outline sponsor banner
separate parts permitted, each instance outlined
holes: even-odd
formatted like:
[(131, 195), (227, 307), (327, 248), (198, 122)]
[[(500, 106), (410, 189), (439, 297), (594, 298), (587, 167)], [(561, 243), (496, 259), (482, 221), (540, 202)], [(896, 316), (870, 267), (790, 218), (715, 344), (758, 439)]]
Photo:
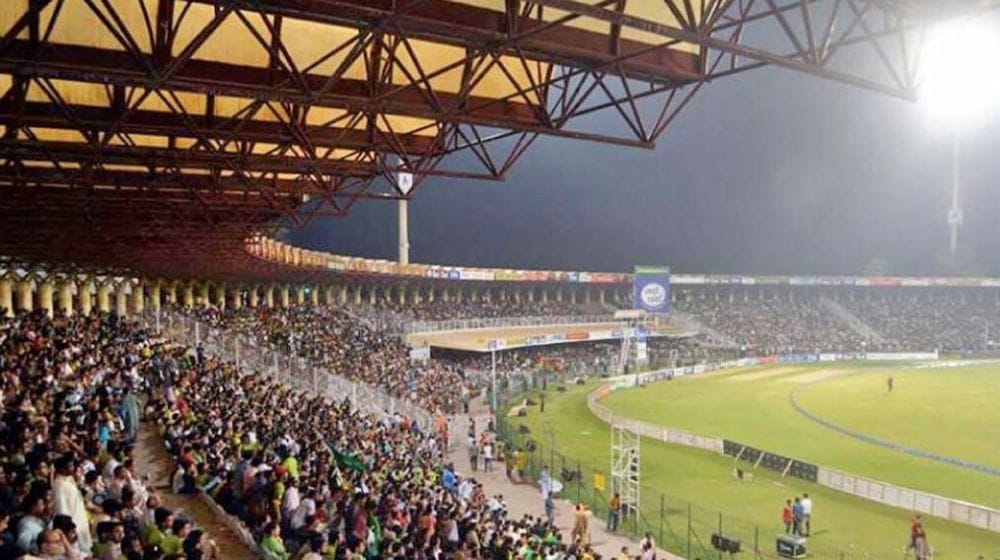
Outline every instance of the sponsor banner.
[(923, 287), (930, 286), (931, 282), (929, 278), (903, 278), (900, 283), (902, 286), (917, 287)]
[(932, 352), (870, 352), (865, 355), (863, 359), (872, 360), (899, 361), (924, 360), (938, 360), (938, 351)]
[(487, 345), (488, 349), (493, 350), (501, 350), (507, 347), (507, 341), (503, 339), (495, 339), (489, 341)]
[(578, 274), (578, 281), (588, 283), (592, 281), (591, 273), (581, 272), (579, 273)]
[(799, 286), (812, 286), (817, 284), (817, 278), (813, 277), (806, 277), (797, 276), (789, 278), (789, 284)]
[(633, 296), (635, 308), (652, 313), (668, 313), (670, 306), (670, 269), (666, 267), (648, 267), (636, 266), (633, 278)]
[(984, 279), (980, 280), (980, 287), (1000, 287), (1000, 279)]
[(414, 362), (425, 362), (429, 360), (431, 356), (431, 350), (429, 346), (410, 348), (409, 354), (410, 360)]
[(810, 363), (819, 361), (819, 355), (815, 354), (785, 354), (779, 356), (779, 361), (782, 363)]
[(451, 280), (457, 280), (461, 278), (461, 271), (453, 269), (450, 269), (445, 272), (446, 276), (444, 277)]
[(840, 359), (840, 355), (835, 353), (821, 353), (818, 357), (818, 361), (823, 362), (829, 362), (836, 361)]
[(779, 357), (775, 355), (770, 356), (756, 357), (756, 365), (762, 365), (778, 363)]
[(570, 332), (566, 334), (566, 340), (573, 341), (578, 341), (587, 340), (591, 337), (589, 332)]
[(670, 281), (675, 284), (690, 285), (698, 285), (707, 283), (705, 275), (685, 274), (673, 274)]

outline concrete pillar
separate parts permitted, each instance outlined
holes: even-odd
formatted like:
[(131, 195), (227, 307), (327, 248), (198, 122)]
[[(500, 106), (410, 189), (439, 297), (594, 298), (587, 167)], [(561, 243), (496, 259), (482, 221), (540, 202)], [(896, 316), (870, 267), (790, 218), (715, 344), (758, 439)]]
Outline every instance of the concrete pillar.
[(0, 279), (0, 313), (7, 317), (11, 317), (13, 314), (14, 305), (13, 298), (13, 282), (6, 278)]
[(346, 305), (348, 300), (348, 289), (346, 285), (342, 285), (338, 287), (339, 297), (339, 303), (342, 305)]
[(39, 307), (50, 319), (54, 314), (54, 305), (53, 300), (54, 288), (51, 282), (47, 279), (38, 286), (38, 301)]
[(590, 304), (591, 302), (591, 289), (589, 288), (585, 288), (584, 291), (584, 303), (586, 304)]
[(111, 286), (101, 284), (97, 288), (97, 303), (98, 311), (104, 313), (110, 313), (111, 311), (110, 295), (111, 291)]
[(243, 301), (242, 286), (237, 285), (234, 289), (231, 295), (233, 309), (238, 310), (243, 307)]
[(279, 303), (282, 308), (288, 308), (290, 305), (290, 291), (288, 285), (283, 285), (279, 287)]
[(155, 313), (159, 313), (161, 309), (161, 281), (155, 281), (150, 286), (150, 304), (151, 310)]
[(248, 287), (248, 304), (250, 308), (257, 308), (259, 301), (258, 299), (260, 286), (255, 284)]
[(335, 288), (331, 285), (325, 286), (323, 291), (324, 295), (323, 301), (325, 305), (329, 306), (333, 306), (336, 304), (335, 295)]
[(397, 302), (401, 305), (405, 305), (407, 300), (406, 297), (406, 288), (403, 284), (396, 287), (397, 298)]
[(606, 293), (604, 288), (601, 288), (598, 292), (599, 299), (599, 303), (603, 306), (606, 302)]
[(58, 308), (64, 316), (71, 317), (74, 311), (73, 306), (73, 283), (69, 281), (60, 284), (58, 291)]
[(528, 303), (529, 302), (534, 302), (535, 300), (535, 291), (534, 287), (528, 289), (527, 296)]
[(18, 283), (17, 290), (17, 298), (16, 307), (20, 310), (31, 312), (34, 308), (33, 291), (33, 281), (29, 279), (25, 279)]
[(314, 307), (319, 305), (319, 300), (320, 290), (318, 286), (313, 286), (310, 293), (310, 302)]
[(183, 307), (187, 309), (191, 309), (195, 306), (194, 289), (191, 284), (184, 285), (183, 294)]
[(303, 286), (299, 286), (294, 289), (295, 299), (295, 304), (301, 305), (305, 303), (306, 299), (305, 289)]
[(175, 305), (178, 303), (177, 282), (175, 281), (170, 281), (166, 283), (167, 290), (166, 291), (166, 299), (167, 303), (171, 305)]
[(207, 308), (211, 305), (210, 301), (209, 292), (209, 285), (206, 283), (201, 283), (198, 287), (198, 305), (202, 308)]
[(215, 285), (215, 293), (216, 305), (220, 311), (225, 311), (227, 304), (227, 286), (225, 282)]
[(115, 292), (115, 313), (122, 317), (128, 317), (128, 295), (126, 292), (124, 283), (116, 287)]
[(274, 297), (275, 287), (272, 285), (268, 285), (265, 289), (265, 304), (267, 308), (273, 308), (275, 305), (275, 301)]
[(376, 301), (376, 298), (375, 289), (370, 287), (368, 290), (368, 301), (369, 305), (375, 305)]
[(360, 286), (354, 286), (354, 302), (356, 306), (360, 306), (362, 303), (362, 292)]
[(541, 294), (541, 299), (542, 303), (547, 303), (548, 301), (548, 289), (542, 289)]
[(93, 285), (88, 281), (78, 285), (77, 291), (77, 298), (79, 313), (84, 316), (88, 316), (91, 314), (93, 303), (92, 305)]
[(138, 285), (133, 286), (131, 296), (132, 304), (131, 308), (133, 313), (137, 314), (142, 314), (145, 309), (145, 297), (143, 284), (139, 283)]

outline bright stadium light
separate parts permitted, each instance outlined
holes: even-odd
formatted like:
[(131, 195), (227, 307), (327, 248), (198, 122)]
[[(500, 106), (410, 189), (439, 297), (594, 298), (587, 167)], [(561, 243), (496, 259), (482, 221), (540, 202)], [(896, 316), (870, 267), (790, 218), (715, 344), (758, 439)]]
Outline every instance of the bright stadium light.
[(934, 116), (955, 127), (964, 127), (982, 120), (1000, 107), (1000, 74), (996, 68), (996, 63), (1000, 58), (1000, 37), (992, 21), (983, 17), (963, 17), (938, 24), (930, 30), (921, 57), (921, 84), (919, 94), (920, 102)]

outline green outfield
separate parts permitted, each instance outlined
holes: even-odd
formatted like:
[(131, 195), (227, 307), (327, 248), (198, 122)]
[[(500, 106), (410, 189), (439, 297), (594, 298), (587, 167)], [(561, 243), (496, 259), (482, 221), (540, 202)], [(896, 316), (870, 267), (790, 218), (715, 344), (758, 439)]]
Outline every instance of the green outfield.
[[(707, 435), (722, 436), (776, 452), (904, 486), (993, 506), (1000, 506), (1000, 478), (922, 459), (857, 441), (815, 423), (795, 411), (788, 398), (797, 390), (798, 403), (813, 413), (852, 429), (926, 450), (992, 466), (1000, 466), (1000, 452), (995, 451), (1000, 431), (1000, 410), (987, 401), (1000, 390), (1000, 366), (984, 366), (930, 370), (886, 365), (835, 364), (819, 366), (769, 366), (680, 379), (614, 393), (602, 402), (622, 415)], [(668, 533), (679, 535), (674, 544), (683, 544), (689, 505), (695, 531), (706, 544), (719, 519), (746, 541), (756, 538), (772, 551), (774, 535), (780, 530), (780, 509), (785, 499), (808, 491), (815, 501), (813, 545), (818, 557), (877, 558), (900, 558), (908, 529), (908, 513), (759, 468), (752, 483), (742, 483), (732, 480), (733, 458), (643, 439), (642, 461), (643, 509), (646, 520), (658, 519), (662, 493)], [(559, 453), (579, 461), (584, 470), (609, 471), (610, 429), (588, 411), (585, 398), (596, 384), (557, 393), (549, 390), (544, 414), (535, 409), (517, 423), (525, 425), (543, 448), (554, 444)], [(1000, 558), (1000, 534), (928, 517), (926, 524), (936, 558)], [(889, 395), (885, 383), (892, 374), (895, 390)]]

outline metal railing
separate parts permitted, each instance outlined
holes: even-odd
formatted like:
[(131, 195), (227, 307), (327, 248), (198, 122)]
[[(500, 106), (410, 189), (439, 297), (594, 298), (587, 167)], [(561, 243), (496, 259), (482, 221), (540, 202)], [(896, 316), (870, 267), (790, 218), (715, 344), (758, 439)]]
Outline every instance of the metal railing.
[(422, 428), (433, 427), (433, 414), (411, 402), (391, 395), (379, 388), (349, 379), (326, 368), (312, 364), (306, 358), (290, 354), (271, 344), (227, 330), (213, 327), (191, 317), (171, 312), (163, 312), (157, 315), (149, 314), (143, 316), (143, 322), (170, 339), (195, 347), (202, 343), (207, 353), (236, 364), (240, 371), (260, 374), (276, 383), (321, 396), (334, 401), (349, 400), (354, 408), (364, 413), (379, 416), (398, 413), (416, 420)]
[(513, 317), (472, 318), (437, 321), (414, 321), (401, 326), (403, 334), (484, 328), (578, 324), (617, 323), (624, 322), (611, 315), (574, 315), (572, 316), (537, 316)]

